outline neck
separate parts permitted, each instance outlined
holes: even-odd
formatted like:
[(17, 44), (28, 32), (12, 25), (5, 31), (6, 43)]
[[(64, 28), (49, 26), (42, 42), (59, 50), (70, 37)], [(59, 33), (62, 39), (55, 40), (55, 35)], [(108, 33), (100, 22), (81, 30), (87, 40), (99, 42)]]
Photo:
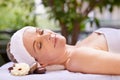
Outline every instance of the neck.
[(55, 65), (61, 65), (66, 66), (66, 63), (70, 60), (71, 56), (72, 55), (74, 50), (75, 50), (76, 47), (75, 46), (67, 45), (66, 46), (64, 52), (64, 54), (56, 59), (55, 61), (54, 59), (52, 63), (50, 63), (48, 64)]
[(59, 63), (65, 66), (68, 61), (73, 53), (73, 52), (75, 48), (75, 46), (67, 45), (66, 46), (65, 54), (59, 59)]

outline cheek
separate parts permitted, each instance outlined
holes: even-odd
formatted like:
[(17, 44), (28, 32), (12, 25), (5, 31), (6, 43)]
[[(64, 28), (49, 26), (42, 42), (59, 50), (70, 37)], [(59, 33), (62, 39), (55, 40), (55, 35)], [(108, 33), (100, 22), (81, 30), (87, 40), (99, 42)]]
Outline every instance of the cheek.
[(47, 52), (51, 52), (45, 49), (44, 51), (43, 49), (39, 52), (38, 53), (37, 58), (39, 62), (43, 64), (48, 62), (50, 58), (50, 54)]
[(53, 54), (54, 50), (53, 52), (49, 51), (43, 51), (45, 52), (41, 52), (38, 56), (38, 61), (42, 64), (50, 63), (52, 61), (58, 57), (58, 54), (57, 56), (54, 52)]
[(51, 45), (54, 45), (52, 43), (48, 43), (44, 42), (43, 48), (38, 52), (38, 56), (36, 57), (38, 57), (38, 61), (42, 64), (51, 62), (51, 60), (55, 60), (56, 59), (62, 55), (63, 52), (64, 54), (65, 44), (65, 39), (63, 38), (64, 39), (60, 39), (59, 42), (58, 42), (56, 47), (55, 48)]
[(64, 47), (65, 49), (66, 41), (64, 40), (59, 40), (57, 43), (56, 47), (55, 48), (56, 51), (60, 50), (58, 51), (63, 51)]

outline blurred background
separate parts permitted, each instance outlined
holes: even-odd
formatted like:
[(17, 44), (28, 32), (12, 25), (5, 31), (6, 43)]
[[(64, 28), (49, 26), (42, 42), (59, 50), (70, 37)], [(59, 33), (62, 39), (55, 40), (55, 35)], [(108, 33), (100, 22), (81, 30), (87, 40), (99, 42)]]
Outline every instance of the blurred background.
[(6, 50), (6, 46), (9, 41), (12, 34), (17, 30), (25, 26), (33, 26), (38, 27), (44, 29), (46, 28), (54, 31), (59, 33), (64, 36), (65, 36), (66, 39), (68, 44), (74, 45), (78, 40), (81, 40), (88, 36), (90, 33), (97, 29), (101, 27), (105, 27), (120, 28), (120, 1), (118, 0), (0, 0), (0, 66), (7, 62), (9, 62), (9, 60), (7, 57)]

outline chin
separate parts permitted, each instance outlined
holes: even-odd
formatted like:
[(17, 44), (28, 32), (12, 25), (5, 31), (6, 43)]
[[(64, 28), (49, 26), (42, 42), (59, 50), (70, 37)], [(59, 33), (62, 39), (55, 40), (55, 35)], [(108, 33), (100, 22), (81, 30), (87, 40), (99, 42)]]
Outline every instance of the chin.
[(63, 47), (66, 45), (66, 41), (65, 37), (61, 35), (57, 35), (56, 38), (57, 38), (56, 45), (56, 46)]
[(66, 40), (65, 37), (61, 36), (61, 37), (60, 41), (61, 45), (65, 45), (66, 44)]
[(65, 48), (66, 42), (66, 40), (61, 40), (61, 42), (60, 40), (56, 46), (56, 48), (61, 49)]

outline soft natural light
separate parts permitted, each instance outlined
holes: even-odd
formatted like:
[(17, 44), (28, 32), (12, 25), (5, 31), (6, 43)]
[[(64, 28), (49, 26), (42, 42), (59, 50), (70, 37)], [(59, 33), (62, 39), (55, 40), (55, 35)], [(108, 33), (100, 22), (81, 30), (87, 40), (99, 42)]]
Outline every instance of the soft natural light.
[(35, 13), (38, 14), (44, 14), (45, 13), (45, 9), (43, 5), (41, 0), (35, 0), (35, 4), (36, 8)]

